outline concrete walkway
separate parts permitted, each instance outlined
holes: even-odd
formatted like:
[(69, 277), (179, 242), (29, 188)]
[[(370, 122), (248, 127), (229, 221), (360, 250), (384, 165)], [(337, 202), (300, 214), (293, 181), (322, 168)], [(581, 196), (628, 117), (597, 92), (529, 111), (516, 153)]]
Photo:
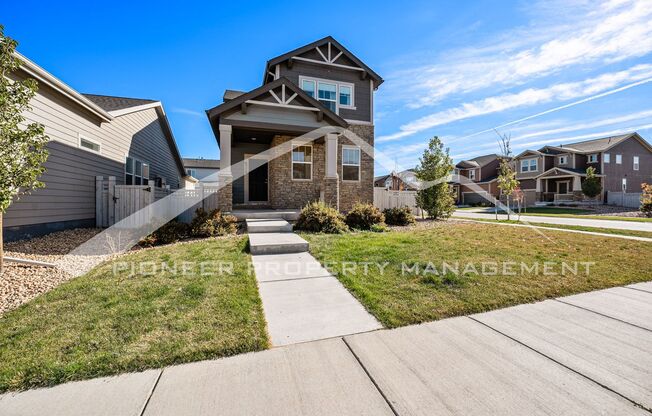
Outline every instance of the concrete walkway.
[(299, 344), (218, 360), (200, 362), (109, 378), (70, 383), (57, 387), (0, 395), (0, 415), (158, 415), (479, 415), (651, 415), (652, 408), (652, 283), (643, 283), (508, 308), (491, 312), (391, 330), (386, 330)]
[[(577, 218), (534, 216), (523, 215), (519, 218), (522, 222), (541, 223), (564, 225), (570, 225), (592, 227), (614, 229), (652, 232), (652, 222), (641, 222), (629, 221), (607, 220), (584, 219), (577, 215)], [(458, 210), (453, 213), (453, 217), (459, 218), (482, 219), (487, 219), (496, 220), (496, 214), (470, 211), (462, 211)], [(499, 214), (498, 217), (499, 220), (506, 220), (508, 216)], [(511, 219), (516, 219), (514, 215)]]
[(364, 308), (338, 280), (322, 267), (320, 263), (307, 252), (309, 247), (308, 242), (292, 232), (290, 224), (283, 220), (271, 218), (266, 220), (247, 220), (252, 258), (267, 323), (267, 328), (273, 345), (278, 346), (330, 338), (380, 329), (382, 325), (370, 314)]

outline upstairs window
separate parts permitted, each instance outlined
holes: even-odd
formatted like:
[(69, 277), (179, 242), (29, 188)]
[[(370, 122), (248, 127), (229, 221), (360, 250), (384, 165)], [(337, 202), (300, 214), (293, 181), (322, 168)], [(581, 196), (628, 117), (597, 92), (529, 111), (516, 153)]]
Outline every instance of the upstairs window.
[(186, 171), (187, 175), (191, 176), (195, 178), (197, 178), (196, 173), (196, 169), (187, 169)]
[(616, 154), (616, 164), (622, 164), (622, 155), (620, 154)]
[(339, 114), (339, 110), (342, 108), (355, 109), (354, 104), (354, 86), (353, 84), (321, 79), (310, 78), (299, 76), (301, 89), (312, 97), (318, 100), (332, 111)]
[(312, 180), (312, 146), (307, 145), (305, 146), (298, 146), (293, 149), (292, 154), (292, 180)]
[(476, 179), (476, 171), (474, 170), (470, 170), (469, 173), (469, 179), (474, 180)]
[(521, 163), (521, 172), (529, 172), (538, 171), (537, 160), (535, 157), (534, 159), (530, 159), (522, 160)]
[(559, 163), (560, 165), (564, 165), (567, 164), (567, 156), (559, 156)]
[(610, 155), (609, 153), (605, 153), (603, 156), (603, 159), (604, 163), (610, 163)]
[(344, 181), (359, 181), (360, 177), (360, 165), (361, 155), (359, 147), (342, 147), (342, 177)]
[(633, 170), (638, 171), (640, 167), (639, 158), (639, 156), (633, 156)]
[(590, 154), (588, 159), (588, 163), (597, 163), (598, 161), (598, 154)]

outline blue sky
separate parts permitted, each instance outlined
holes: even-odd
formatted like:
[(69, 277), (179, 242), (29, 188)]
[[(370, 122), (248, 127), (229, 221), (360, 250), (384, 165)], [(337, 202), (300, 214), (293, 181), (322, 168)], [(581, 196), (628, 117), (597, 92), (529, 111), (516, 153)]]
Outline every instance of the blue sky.
[(203, 110), (219, 105), (224, 89), (248, 90), (260, 86), (265, 60), (327, 35), (334, 36), (387, 80), (376, 94), (376, 147), (390, 156), (396, 166), (376, 166), (376, 172), (415, 166), (430, 136), (441, 136), (456, 160), (499, 151), (495, 129), (512, 137), (513, 151), (589, 139), (636, 129), (648, 142), (652, 137), (652, 1), (616, 0), (612, 1), (550, 1), (386, 2), (330, 1), (330, 15), (305, 2), (273, 1), (181, 3), (117, 1), (92, 7), (86, 2), (12, 2), (4, 6), (0, 16), (6, 34), (20, 41), (20, 52), (81, 92), (162, 100), (183, 156), (215, 158), (220, 154)]

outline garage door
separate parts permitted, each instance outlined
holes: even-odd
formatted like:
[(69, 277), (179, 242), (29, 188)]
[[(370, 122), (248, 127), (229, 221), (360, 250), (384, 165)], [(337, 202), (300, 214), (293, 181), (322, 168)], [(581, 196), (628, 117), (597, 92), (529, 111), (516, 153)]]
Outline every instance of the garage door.
[(489, 204), (491, 202), (487, 199), (489, 196), (488, 192), (484, 192), (476, 193), (475, 192), (469, 193), (463, 193), (462, 196), (463, 200), (463, 204), (469, 205), (474, 204), (481, 203), (485, 203)]

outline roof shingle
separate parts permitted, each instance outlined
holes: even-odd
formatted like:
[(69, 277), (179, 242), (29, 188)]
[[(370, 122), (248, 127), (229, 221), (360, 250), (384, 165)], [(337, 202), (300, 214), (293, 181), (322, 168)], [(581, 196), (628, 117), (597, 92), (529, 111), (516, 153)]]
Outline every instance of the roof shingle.
[(91, 94), (81, 94), (85, 97), (106, 111), (115, 111), (138, 106), (157, 102), (157, 100), (143, 99), (132, 98), (111, 96)]

